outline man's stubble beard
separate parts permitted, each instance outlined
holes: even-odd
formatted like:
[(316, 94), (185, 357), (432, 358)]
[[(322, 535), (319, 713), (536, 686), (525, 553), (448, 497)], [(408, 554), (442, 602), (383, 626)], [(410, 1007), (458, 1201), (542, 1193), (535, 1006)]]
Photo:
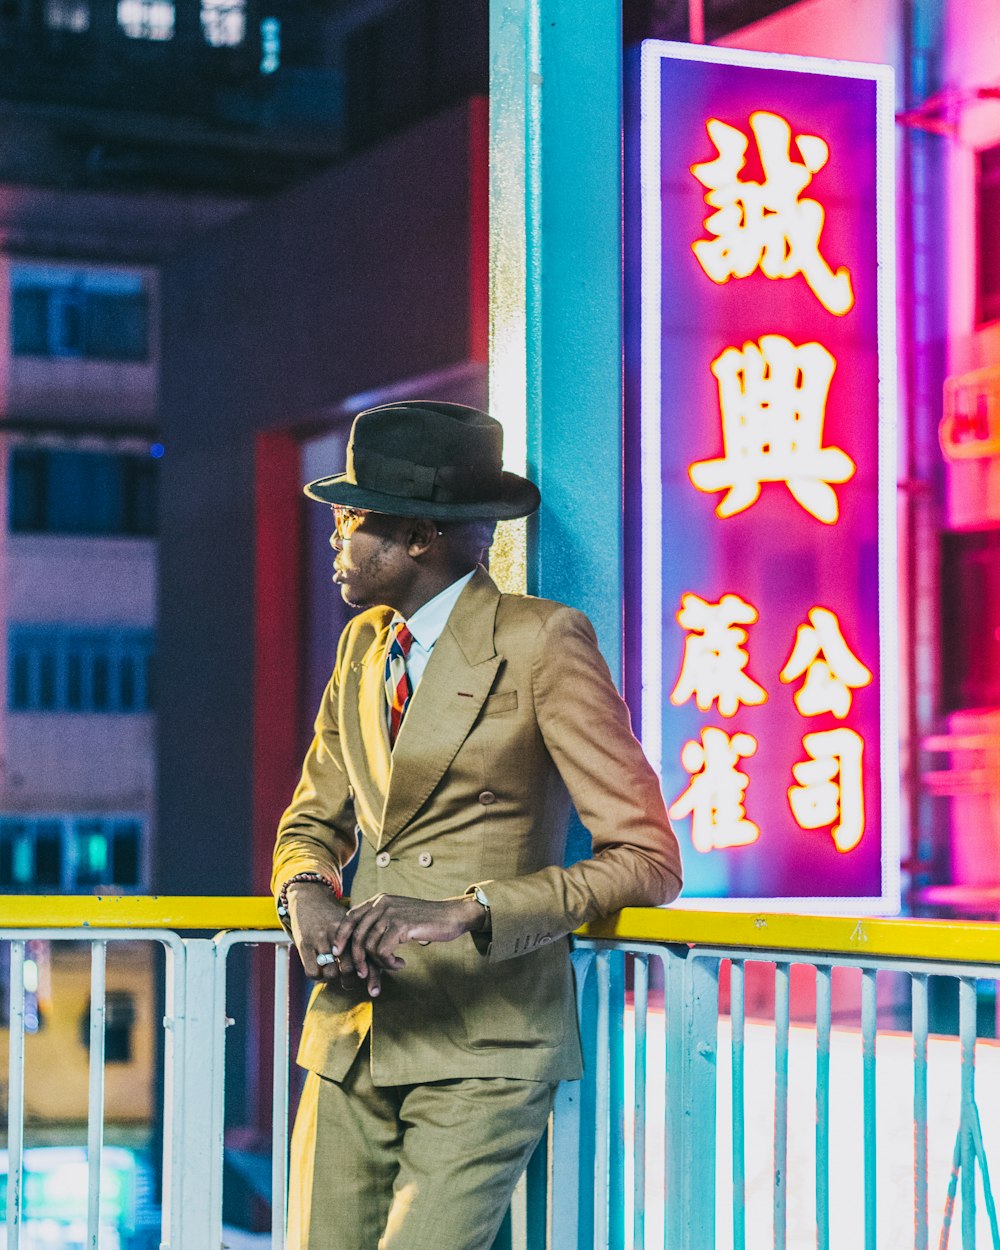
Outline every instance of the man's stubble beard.
[[(385, 555), (390, 545), (390, 539), (382, 538), (363, 560), (353, 570), (362, 582), (377, 586), (380, 575), (385, 565)], [(342, 598), (348, 606), (358, 610), (364, 610), (384, 604), (385, 600), (374, 594), (360, 595), (355, 592), (355, 597), (349, 597), (350, 588), (345, 582), (341, 587)]]

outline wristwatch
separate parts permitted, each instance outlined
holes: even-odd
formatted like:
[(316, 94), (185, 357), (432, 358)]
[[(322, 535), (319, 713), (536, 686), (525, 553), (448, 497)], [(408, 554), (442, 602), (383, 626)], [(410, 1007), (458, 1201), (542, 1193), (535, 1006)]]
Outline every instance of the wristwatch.
[(475, 886), (472, 892), (473, 896), (476, 900), (484, 909), (486, 913), (487, 923), (490, 921), (490, 905), (487, 897), (481, 887)]

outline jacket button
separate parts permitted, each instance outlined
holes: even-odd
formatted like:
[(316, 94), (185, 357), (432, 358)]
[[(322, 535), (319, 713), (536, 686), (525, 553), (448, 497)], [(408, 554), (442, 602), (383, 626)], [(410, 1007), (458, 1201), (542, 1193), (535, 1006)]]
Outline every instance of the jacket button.
[(375, 860), (376, 866), (380, 868), (384, 868), (388, 866), (391, 858), (389, 853), (386, 851), (382, 851), (377, 854)]
[(549, 935), (544, 935), (539, 938), (539, 944), (541, 945), (550, 944), (552, 940)]
[(496, 795), (491, 791), (485, 790), (479, 794), (478, 801), (483, 805), (488, 806), (496, 802)]
[(432, 866), (433, 861), (433, 855), (429, 852), (425, 851), (420, 853), (417, 860), (419, 866), (424, 868)]

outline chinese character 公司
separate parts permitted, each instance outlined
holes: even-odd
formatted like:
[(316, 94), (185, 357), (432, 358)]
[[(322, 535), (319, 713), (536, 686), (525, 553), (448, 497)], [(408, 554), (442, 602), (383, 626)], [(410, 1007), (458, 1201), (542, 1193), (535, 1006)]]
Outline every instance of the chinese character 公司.
[(837, 361), (819, 342), (796, 345), (782, 335), (763, 335), (757, 343), (746, 342), (741, 350), (729, 346), (710, 365), (718, 383), (723, 442), (723, 457), (691, 464), (688, 474), (696, 488), (705, 493), (728, 491), (715, 510), (723, 519), (749, 508), (759, 497), (764, 482), (783, 482), (804, 510), (824, 523), (834, 524), (839, 516), (839, 503), (831, 483), (845, 483), (857, 469), (853, 461), (841, 448), (822, 446), (827, 396)]
[(770, 279), (788, 278), (801, 274), (824, 307), (837, 316), (845, 315), (855, 303), (850, 272), (842, 266), (834, 274), (819, 248), (826, 212), (817, 200), (801, 196), (813, 177), (829, 160), (829, 147), (822, 138), (810, 134), (794, 136), (802, 161), (791, 159), (792, 130), (787, 120), (776, 114), (758, 110), (749, 119), (764, 175), (763, 183), (739, 177), (746, 164), (749, 137), (739, 129), (717, 119), (707, 121), (707, 131), (718, 153), (715, 159), (690, 166), (692, 174), (708, 189), (704, 201), (716, 211), (705, 220), (705, 229), (715, 238), (696, 241), (691, 247), (706, 274), (717, 283), (749, 276), (758, 268)]
[(872, 673), (851, 651), (845, 640), (836, 614), (826, 608), (814, 607), (808, 613), (809, 624), (800, 624), (791, 654), (780, 674), (782, 683), (790, 683), (805, 674), (805, 682), (794, 694), (794, 702), (802, 716), (813, 716), (831, 712), (839, 719), (844, 719), (850, 710), (852, 702), (852, 690), (868, 686), (873, 679)]
[(744, 797), (750, 779), (737, 768), (740, 759), (754, 755), (758, 742), (750, 735), (739, 731), (731, 737), (721, 729), (709, 727), (702, 730), (700, 742), (688, 741), (682, 750), (681, 758), (684, 768), (691, 776), (690, 784), (668, 809), (671, 819), (677, 820), (692, 814), (692, 841), (696, 850), (703, 852), (753, 843), (760, 837), (759, 827), (745, 817)]
[(860, 842), (865, 826), (862, 763), (864, 742), (860, 735), (847, 727), (805, 734), (803, 745), (810, 758), (793, 765), (792, 772), (797, 784), (787, 790), (793, 816), (801, 829), (810, 830), (831, 826), (831, 834), (838, 852), (849, 852)]
[(687, 632), (681, 671), (671, 697), (672, 704), (681, 705), (693, 696), (700, 710), (707, 711), (716, 700), (719, 713), (727, 717), (734, 716), (741, 704), (758, 705), (767, 701), (766, 691), (745, 672), (749, 655), (742, 645), (748, 639), (747, 631), (739, 626), (755, 623), (758, 618), (757, 610), (735, 594), (725, 594), (718, 603), (709, 603), (693, 593), (683, 594), (677, 620)]

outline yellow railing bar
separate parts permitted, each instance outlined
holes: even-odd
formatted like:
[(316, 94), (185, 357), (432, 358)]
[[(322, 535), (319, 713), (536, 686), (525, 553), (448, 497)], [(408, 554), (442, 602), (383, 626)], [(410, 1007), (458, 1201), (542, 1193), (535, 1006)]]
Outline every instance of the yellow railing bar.
[(271, 897), (134, 896), (122, 895), (88, 896), (48, 896), (9, 895), (0, 897), (0, 928), (66, 928), (204, 930), (216, 931), (230, 929), (267, 930), (280, 928)]
[[(779, 950), (793, 952), (1000, 964), (1000, 924), (978, 922), (913, 919), (887, 919), (630, 908), (603, 922), (584, 927), (578, 932), (581, 937), (655, 943), (671, 943), (754, 951)], [(0, 929), (61, 929), (276, 930), (279, 926), (270, 897), (0, 895)]]
[(741, 950), (776, 950), (817, 954), (887, 957), (915, 960), (944, 960), (974, 963), (1000, 963), (1000, 924), (979, 922), (919, 919), (892, 919), (698, 911), (682, 909), (628, 909), (605, 921), (585, 927), (579, 935), (596, 938), (720, 947)]

